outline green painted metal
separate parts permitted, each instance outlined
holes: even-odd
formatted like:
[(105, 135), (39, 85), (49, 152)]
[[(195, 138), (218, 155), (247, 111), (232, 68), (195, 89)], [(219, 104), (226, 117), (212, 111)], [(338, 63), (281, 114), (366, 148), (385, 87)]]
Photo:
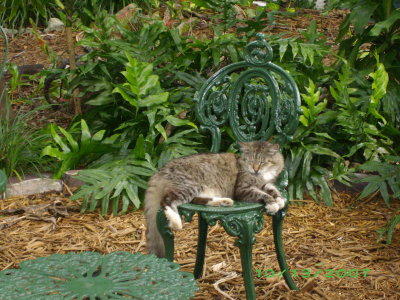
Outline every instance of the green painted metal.
[(10, 300), (14, 299), (35, 300), (85, 299), (90, 300), (117, 299), (161, 299), (166, 300), (189, 299), (193, 297), (197, 289), (197, 285), (192, 274), (179, 271), (180, 266), (164, 259), (160, 259), (152, 255), (145, 255), (138, 253), (133, 254), (126, 252), (114, 252), (105, 256), (94, 252), (84, 252), (81, 253), (55, 254), (50, 256), (22, 262), (19, 269), (13, 269), (0, 272), (0, 298)]
[(7, 182), (7, 177), (5, 173), (3, 172), (5, 171), (0, 170), (0, 195), (6, 192)]
[(245, 47), (245, 61), (234, 63), (223, 68), (217, 72), (207, 80), (196, 95), (194, 100), (196, 104), (195, 112), (197, 118), (202, 125), (200, 129), (210, 131), (212, 138), (212, 152), (219, 152), (221, 141), (220, 128), (227, 125), (231, 128), (237, 141), (267, 140), (272, 137), (282, 146), (291, 140), (298, 125), (299, 115), (301, 113), (299, 92), (295, 82), (288, 73), (278, 66), (271, 62), (272, 56), (272, 49), (261, 34), (257, 34), (257, 40), (250, 43)]
[(168, 221), (162, 209), (160, 209), (157, 214), (157, 218), (156, 219), (158, 231), (159, 231), (163, 239), (165, 251), (165, 257), (168, 261), (173, 262), (174, 258), (174, 235), (172, 231), (169, 227), (168, 225)]
[(208, 225), (206, 220), (200, 216), (199, 215), (198, 222), (198, 240), (196, 258), (195, 266), (193, 274), (194, 274), (195, 279), (197, 279), (201, 278), (203, 272), (203, 268), (205, 259), (205, 255), (207, 238), (208, 229)]
[[(255, 41), (249, 43), (244, 50), (244, 61), (228, 65), (217, 72), (207, 80), (196, 94), (194, 99), (196, 103), (195, 114), (201, 125), (200, 130), (211, 132), (212, 140), (211, 152), (219, 152), (221, 144), (221, 128), (226, 126), (230, 127), (237, 141), (273, 140), (283, 146), (291, 141), (299, 122), (299, 117), (301, 113), (299, 92), (295, 82), (288, 73), (278, 66), (271, 62), (273, 55), (272, 49), (262, 34), (257, 34)], [(254, 287), (252, 267), (252, 246), (255, 242), (255, 234), (262, 230), (263, 223), (264, 205), (259, 203), (235, 202), (233, 207), (214, 207), (192, 204), (183, 204), (178, 207), (179, 212), (189, 223), (197, 211), (199, 219), (199, 230), (198, 249), (195, 268), (195, 278), (200, 278), (203, 268), (207, 235), (207, 227), (215, 224), (218, 220), (228, 234), (237, 237), (235, 245), (240, 249), (242, 267), (247, 299), (256, 299)], [(279, 264), (287, 284), (293, 291), (298, 289), (290, 274), (284, 253), (282, 237), (282, 224), (288, 205), (287, 200), (285, 208), (273, 216), (273, 228), (275, 247)], [(168, 227), (164, 213), (160, 210), (158, 217), (160, 223), (159, 230), (164, 239), (167, 256), (172, 262), (173, 258), (173, 234)], [(284, 170), (278, 179), (276, 185), (285, 199), (287, 199), (288, 172)]]

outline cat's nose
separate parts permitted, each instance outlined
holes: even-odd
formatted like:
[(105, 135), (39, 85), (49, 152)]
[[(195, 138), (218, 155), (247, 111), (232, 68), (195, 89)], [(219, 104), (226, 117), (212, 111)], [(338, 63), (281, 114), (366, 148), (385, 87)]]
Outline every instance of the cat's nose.
[(260, 171), (260, 166), (258, 165), (253, 165), (253, 169), (256, 175), (257, 173), (258, 175), (259, 169)]

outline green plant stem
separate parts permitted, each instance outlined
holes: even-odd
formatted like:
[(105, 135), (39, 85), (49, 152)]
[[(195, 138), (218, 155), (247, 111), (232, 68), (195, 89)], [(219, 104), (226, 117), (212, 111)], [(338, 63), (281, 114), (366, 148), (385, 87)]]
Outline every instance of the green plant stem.
[(392, 4), (393, 0), (383, 0), (383, 9), (384, 19), (387, 19), (390, 15), (392, 11)]

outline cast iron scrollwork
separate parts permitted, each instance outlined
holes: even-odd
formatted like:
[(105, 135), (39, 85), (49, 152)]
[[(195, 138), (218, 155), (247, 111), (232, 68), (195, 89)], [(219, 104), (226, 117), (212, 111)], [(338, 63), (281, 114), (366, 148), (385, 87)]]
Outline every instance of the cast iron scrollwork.
[(237, 141), (267, 140), (274, 135), (276, 141), (282, 145), (290, 141), (298, 124), (298, 120), (301, 113), (300, 106), (300, 96), (296, 84), (290, 75), (284, 70), (271, 62), (273, 55), (272, 48), (265, 40), (263, 34), (257, 34), (256, 39), (248, 44), (244, 50), (245, 61), (234, 63), (224, 67), (207, 80), (195, 97), (196, 107), (196, 117), (202, 125), (202, 129), (210, 131), (213, 139), (213, 146), (211, 151), (215, 152), (219, 151), (221, 140), (220, 128), (229, 124)]
[(263, 139), (268, 139), (273, 132), (274, 127), (270, 125), (274, 123), (275, 115), (275, 110), (278, 106), (277, 100), (280, 94), (279, 87), (276, 81), (269, 72), (260, 68), (255, 69), (250, 69), (242, 72), (232, 87), (230, 103), (230, 125), (237, 139), (243, 141), (249, 141)]
[(251, 64), (258, 66), (263, 65), (271, 61), (273, 57), (273, 52), (271, 47), (265, 40), (265, 38), (263, 34), (259, 33), (256, 36), (256, 40), (252, 42), (251, 42), (245, 47), (244, 52), (244, 56), (246, 61)]
[(179, 208), (178, 206), (179, 211), (180, 215), (182, 215), (183, 216), (185, 221), (187, 222), (191, 222), (195, 213), (195, 212), (196, 211), (192, 210), (179, 209)]
[(215, 225), (218, 220), (229, 235), (237, 237), (236, 246), (243, 245), (247, 244), (249, 242), (254, 245), (255, 239), (254, 234), (258, 233), (262, 230), (264, 221), (263, 214), (263, 209), (258, 211), (252, 211), (244, 212), (237, 214), (232, 214), (226, 215), (205, 213), (201, 213), (201, 217), (211, 226)]

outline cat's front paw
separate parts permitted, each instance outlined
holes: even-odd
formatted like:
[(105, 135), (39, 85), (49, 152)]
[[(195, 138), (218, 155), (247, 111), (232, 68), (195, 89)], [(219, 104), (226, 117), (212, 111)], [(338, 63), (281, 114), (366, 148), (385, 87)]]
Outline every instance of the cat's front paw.
[(267, 203), (265, 207), (268, 214), (274, 214), (278, 211), (284, 208), (285, 206), (285, 200), (281, 197), (276, 197), (273, 202)]
[(270, 203), (266, 204), (265, 208), (267, 213), (272, 215), (279, 211), (280, 208), (279, 207), (278, 203), (273, 202), (275, 203)]
[(285, 206), (285, 201), (282, 197), (278, 197), (275, 199), (277, 204), (278, 204), (279, 208), (279, 210), (284, 208)]

